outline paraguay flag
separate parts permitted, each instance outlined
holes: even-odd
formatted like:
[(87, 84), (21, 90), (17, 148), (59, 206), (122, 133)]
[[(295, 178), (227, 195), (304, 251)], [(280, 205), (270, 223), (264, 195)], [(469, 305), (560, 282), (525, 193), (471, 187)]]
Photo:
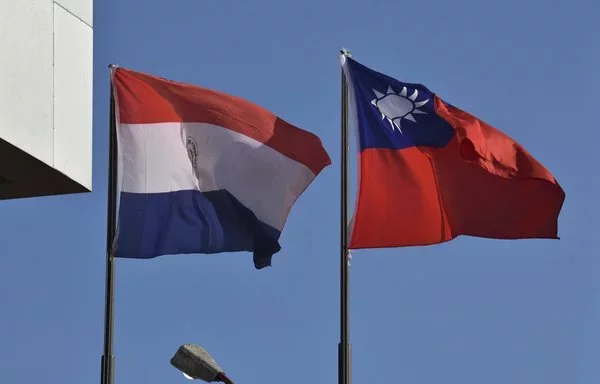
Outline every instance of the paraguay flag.
[(206, 253), (253, 251), (255, 268), (270, 266), (272, 255), (280, 250), (279, 237), (291, 207), (313, 180), (331, 161), (319, 138), (286, 122), (263, 108), (238, 97), (117, 67), (111, 74), (117, 122), (118, 152), (118, 189), (119, 203), (115, 257), (148, 258), (169, 254)]
[(343, 57), (343, 67), (348, 83), (351, 113), (357, 129), (359, 157), (359, 187), (350, 236), (350, 249), (437, 244), (464, 235), (500, 239), (557, 238), (557, 221), (566, 194), (551, 173), (520, 145), (506, 135), (474, 116), (447, 103), (422, 85), (402, 82), (366, 67), (348, 57)]

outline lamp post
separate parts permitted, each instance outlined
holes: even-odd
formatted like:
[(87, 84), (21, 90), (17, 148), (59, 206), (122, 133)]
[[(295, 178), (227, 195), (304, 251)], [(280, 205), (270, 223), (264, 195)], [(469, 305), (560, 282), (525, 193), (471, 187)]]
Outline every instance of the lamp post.
[(193, 379), (199, 379), (208, 382), (222, 382), (226, 384), (234, 384), (232, 380), (228, 378), (209, 353), (202, 347), (192, 344), (183, 344), (177, 351), (170, 361), (172, 365), (183, 373), (186, 378)]

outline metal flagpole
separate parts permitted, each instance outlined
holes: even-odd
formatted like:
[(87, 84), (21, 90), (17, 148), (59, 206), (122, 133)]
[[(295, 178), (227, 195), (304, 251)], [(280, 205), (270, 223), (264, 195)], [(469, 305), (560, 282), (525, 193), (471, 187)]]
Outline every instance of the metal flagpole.
[[(349, 141), (348, 118), (348, 87), (342, 66), (341, 77), (341, 217), (340, 260), (340, 282), (341, 286), (340, 305), (341, 314), (340, 319), (340, 340), (338, 354), (338, 379), (339, 384), (351, 384), (351, 346), (349, 340), (349, 275), (348, 224), (349, 176), (348, 178), (349, 160)], [(349, 51), (342, 49), (341, 54), (347, 58), (349, 55)]]
[(113, 251), (114, 240), (116, 232), (116, 211), (117, 199), (116, 195), (117, 167), (117, 141), (116, 122), (115, 105), (112, 81), (112, 75), (116, 65), (109, 65), (110, 73), (110, 86), (109, 139), (109, 154), (108, 187), (107, 222), (107, 245), (106, 252), (105, 313), (104, 338), (104, 349), (101, 364), (101, 384), (113, 384), (114, 376), (113, 335), (112, 336), (113, 323), (114, 276), (115, 270)]

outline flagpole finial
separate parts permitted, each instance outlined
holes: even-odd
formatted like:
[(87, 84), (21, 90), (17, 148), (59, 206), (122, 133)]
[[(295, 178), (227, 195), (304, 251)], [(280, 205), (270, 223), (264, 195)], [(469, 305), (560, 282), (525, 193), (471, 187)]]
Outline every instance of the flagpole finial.
[(109, 70), (110, 69), (117, 68), (119, 67), (118, 64), (117, 64), (112, 63), (108, 65)]
[(343, 47), (340, 52), (340, 54), (346, 57), (352, 57), (352, 56), (349, 50)]

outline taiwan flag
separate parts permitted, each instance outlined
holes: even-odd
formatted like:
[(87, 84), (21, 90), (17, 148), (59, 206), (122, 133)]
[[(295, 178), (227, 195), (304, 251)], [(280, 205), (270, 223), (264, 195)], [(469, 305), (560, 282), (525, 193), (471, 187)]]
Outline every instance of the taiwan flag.
[(353, 249), (426, 245), (441, 243), (463, 235), (498, 239), (557, 238), (558, 217), (566, 195), (552, 174), (517, 142), (480, 119), (446, 102), (423, 85), (402, 82), (371, 69), (348, 57), (343, 57), (343, 67), (348, 84), (351, 116), (357, 129), (359, 160), (359, 185), (354, 216), (351, 223), (349, 248)]

